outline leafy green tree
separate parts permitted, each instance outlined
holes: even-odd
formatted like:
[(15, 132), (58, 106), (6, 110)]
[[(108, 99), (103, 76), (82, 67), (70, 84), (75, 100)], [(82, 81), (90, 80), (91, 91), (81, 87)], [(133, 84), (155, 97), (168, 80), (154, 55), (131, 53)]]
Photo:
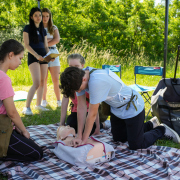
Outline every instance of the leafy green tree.
[[(61, 40), (59, 46), (62, 44), (69, 50), (75, 45), (79, 45), (86, 41), (93, 46), (96, 46), (98, 50), (107, 50), (109, 49), (118, 56), (128, 56), (128, 54), (138, 54), (143, 53), (153, 59), (163, 59), (164, 48), (165, 10), (165, 2), (155, 6), (154, 0), (88, 0), (41, 0), (40, 2), (41, 8), (46, 7), (51, 10), (53, 17), (54, 24), (57, 25), (60, 32)], [(28, 24), (30, 9), (33, 7), (37, 7), (38, 4), (36, 0), (13, 0), (3, 1), (1, 0), (0, 5), (0, 31), (8, 33), (16, 28), (21, 31), (18, 37), (21, 36), (22, 40), (22, 31), (24, 26)], [(169, 9), (168, 50), (168, 54), (175, 53), (180, 40), (180, 5), (179, 0), (173, 0), (170, 4)]]

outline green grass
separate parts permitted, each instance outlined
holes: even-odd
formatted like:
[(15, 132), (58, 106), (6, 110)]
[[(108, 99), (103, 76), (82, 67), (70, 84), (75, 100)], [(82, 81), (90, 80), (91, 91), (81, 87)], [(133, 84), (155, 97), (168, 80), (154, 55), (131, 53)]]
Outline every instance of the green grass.
[[(81, 46), (83, 47), (74, 46), (70, 52), (68, 52), (62, 47), (58, 50), (61, 54), (60, 58), (61, 66), (61, 73), (67, 66), (66, 60), (68, 55), (72, 53), (81, 53), (86, 59), (86, 66), (96, 67), (97, 68), (101, 68), (102, 64), (122, 64), (122, 79), (126, 85), (134, 84), (134, 66), (136, 65), (159, 66), (163, 66), (163, 59), (154, 61), (151, 60), (143, 54), (137, 55), (136, 56), (132, 55), (127, 57), (117, 57), (112, 54), (109, 50), (103, 51), (98, 52), (95, 47), (91, 47), (88, 45)], [(34, 114), (33, 116), (28, 116), (22, 115), (22, 111), (25, 106), (25, 101), (21, 101), (15, 102), (16, 107), (25, 125), (26, 126), (33, 125), (46, 124), (44, 125), (56, 123), (60, 121), (60, 108), (56, 108), (56, 100), (50, 75), (49, 74), (48, 83), (48, 87), (47, 100), (49, 104), (48, 108), (51, 110), (47, 112), (40, 113), (34, 109), (37, 100), (32, 100), (31, 107)], [(32, 84), (31, 76), (27, 64), (27, 52), (26, 52), (21, 66), (14, 71), (8, 71), (8, 74), (11, 78), (14, 90), (17, 91), (21, 90), (24, 91), (28, 91)], [(149, 86), (156, 86), (159, 81), (162, 77), (150, 76), (144, 76), (138, 75), (138, 79), (137, 83), (142, 84)], [(175, 58), (168, 61), (167, 68), (166, 77), (173, 77)], [(164, 146), (174, 147), (180, 149), (180, 144), (176, 144), (171, 141), (158, 140), (155, 144), (157, 145)], [(147, 104), (145, 107), (146, 111), (151, 107)], [(7, 179), (7, 178), (0, 175), (0, 179)], [(180, 75), (178, 67), (177, 76), (178, 78)], [(147, 119), (148, 120), (153, 116), (150, 114)]]

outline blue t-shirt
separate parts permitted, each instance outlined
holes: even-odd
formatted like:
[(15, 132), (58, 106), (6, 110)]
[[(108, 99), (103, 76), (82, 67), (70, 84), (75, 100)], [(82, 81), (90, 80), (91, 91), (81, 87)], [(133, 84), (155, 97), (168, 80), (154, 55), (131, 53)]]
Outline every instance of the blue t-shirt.
[[(90, 76), (88, 84), (88, 89), (86, 89), (80, 92), (81, 93), (76, 93), (78, 97), (82, 95), (86, 92), (85, 91), (89, 92), (90, 98), (90, 103), (92, 104), (96, 104), (100, 103), (104, 101), (111, 106), (111, 112), (116, 116), (122, 119), (125, 119), (134, 117), (140, 113), (144, 108), (144, 101), (140, 94), (124, 84), (120, 78), (114, 73), (108, 69), (98, 69), (91, 73)], [(133, 101), (137, 108), (137, 112), (136, 110), (132, 103), (131, 103), (129, 108), (127, 111), (126, 108), (127, 105), (123, 105), (129, 102), (129, 101), (132, 95), (133, 92), (133, 95), (137, 95), (137, 101), (136, 98)], [(88, 70), (90, 71), (95, 68), (88, 67), (84, 70)], [(119, 108), (117, 108), (121, 106), (123, 107)]]
[[(39, 39), (39, 43), (35, 43), (30, 40), (32, 39), (29, 39), (29, 44), (33, 49), (36, 48), (44, 48), (44, 36), (48, 35), (47, 34), (46, 30), (43, 28), (43, 35), (40, 34), (39, 29), (40, 28), (36, 28), (37, 30), (38, 37)], [(23, 32), (27, 32), (29, 35), (29, 30), (30, 26), (28, 25), (27, 24), (24, 28)]]

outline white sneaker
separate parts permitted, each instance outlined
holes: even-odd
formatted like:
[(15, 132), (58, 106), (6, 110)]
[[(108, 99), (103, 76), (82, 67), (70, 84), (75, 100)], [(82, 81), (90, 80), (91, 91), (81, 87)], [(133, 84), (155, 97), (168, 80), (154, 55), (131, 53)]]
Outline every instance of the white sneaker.
[(103, 125), (103, 129), (109, 129), (111, 126), (111, 124), (110, 120), (107, 120), (102, 123)]
[(164, 125), (163, 123), (159, 125), (163, 125), (165, 128), (165, 135), (164, 136), (168, 138), (173, 140), (175, 143), (180, 143), (180, 137), (179, 136), (175, 131), (165, 124)]
[(62, 102), (63, 101), (59, 100), (57, 102), (57, 107), (61, 107)]
[(27, 115), (33, 115), (32, 111), (31, 111), (30, 107), (24, 107), (22, 113), (22, 114)]
[(48, 111), (50, 110), (40, 105), (39, 106), (35, 106), (35, 109), (41, 111)]
[(151, 121), (153, 125), (153, 129), (154, 128), (160, 125), (160, 123), (157, 117), (156, 116), (149, 120), (150, 121)]
[(49, 103), (45, 100), (42, 100), (41, 105), (41, 106), (46, 107), (48, 104)]

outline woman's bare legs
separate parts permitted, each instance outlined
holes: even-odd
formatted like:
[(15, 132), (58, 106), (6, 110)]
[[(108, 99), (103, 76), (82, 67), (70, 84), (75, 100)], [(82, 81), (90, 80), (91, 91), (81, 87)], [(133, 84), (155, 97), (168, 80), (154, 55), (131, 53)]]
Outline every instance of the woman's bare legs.
[(41, 103), (42, 98), (43, 94), (44, 87), (45, 81), (46, 75), (47, 77), (48, 64), (41, 64), (40, 67), (40, 71), (41, 75), (40, 78), (41, 76), (40, 80), (40, 84), (37, 90), (37, 101), (36, 106), (39, 106)]
[[(45, 100), (46, 100), (47, 89), (47, 85), (48, 75), (48, 71), (47, 69), (47, 74), (45, 80), (44, 88), (43, 95), (42, 99)], [(49, 69), (49, 68), (48, 67), (48, 69)]]
[[(61, 100), (60, 99), (60, 95), (59, 82), (60, 70), (60, 66), (53, 66), (55, 67), (50, 67), (48, 68), (51, 74), (51, 76), (53, 83), (54, 87), (54, 91), (56, 96), (57, 101)], [(47, 88), (48, 72), (45, 80), (44, 91), (43, 96), (43, 100), (46, 100)]]
[(60, 70), (60, 66), (56, 66), (52, 67), (49, 67), (49, 71), (50, 71), (54, 87), (54, 91), (56, 96), (57, 101), (61, 100), (60, 99), (60, 95), (59, 82)]
[(40, 79), (41, 75), (40, 70), (40, 64), (36, 62), (33, 63), (29, 65), (29, 69), (31, 73), (33, 84), (30, 89), (28, 93), (26, 104), (26, 107), (30, 107), (30, 105), (35, 93), (38, 88), (40, 84)]

